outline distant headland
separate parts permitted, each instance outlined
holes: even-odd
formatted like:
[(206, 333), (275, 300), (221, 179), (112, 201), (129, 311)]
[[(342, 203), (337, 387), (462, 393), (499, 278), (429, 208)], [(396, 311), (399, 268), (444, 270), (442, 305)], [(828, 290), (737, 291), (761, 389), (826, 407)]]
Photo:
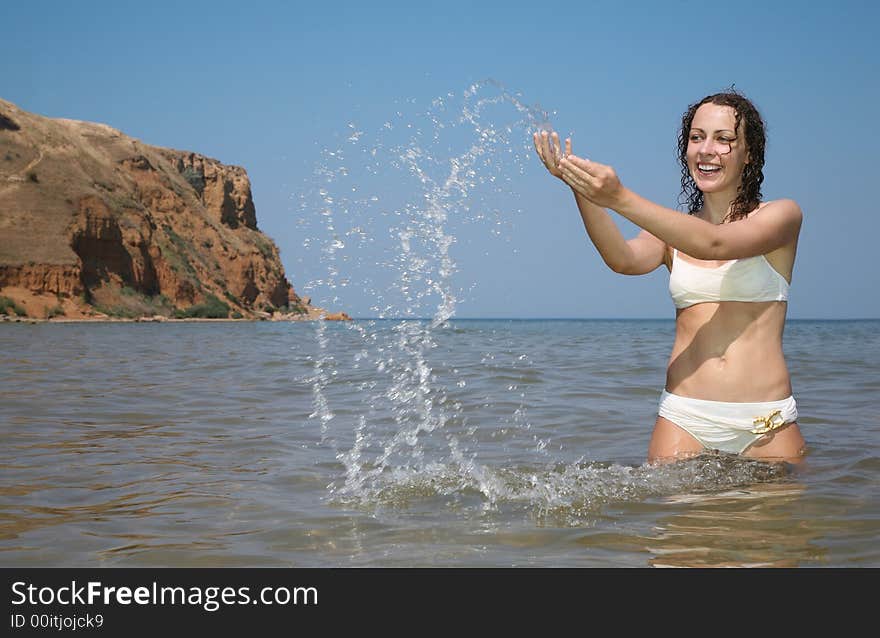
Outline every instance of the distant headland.
[(259, 230), (247, 171), (192, 152), (150, 146), (102, 124), (38, 116), (0, 99), (0, 315), (6, 319), (103, 320), (246, 319), (254, 320), (349, 319), (345, 313), (327, 313), (297, 294), (287, 279), (275, 243)]

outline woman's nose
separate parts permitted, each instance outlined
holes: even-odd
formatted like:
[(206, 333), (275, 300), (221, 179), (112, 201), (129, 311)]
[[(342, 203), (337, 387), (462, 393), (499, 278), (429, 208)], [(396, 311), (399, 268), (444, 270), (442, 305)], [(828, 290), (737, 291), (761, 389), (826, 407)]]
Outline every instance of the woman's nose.
[(708, 138), (703, 140), (698, 149), (700, 155), (707, 156), (713, 156), (716, 154), (715, 141)]

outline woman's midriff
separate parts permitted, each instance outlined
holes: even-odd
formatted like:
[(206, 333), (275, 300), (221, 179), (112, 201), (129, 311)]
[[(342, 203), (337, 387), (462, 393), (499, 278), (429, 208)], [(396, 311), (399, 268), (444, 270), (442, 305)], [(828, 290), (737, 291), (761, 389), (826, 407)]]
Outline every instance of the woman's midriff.
[(697, 399), (730, 402), (760, 402), (784, 399), (792, 394), (790, 380), (782, 349), (782, 337), (787, 306), (785, 302), (732, 302), (700, 303), (678, 311), (676, 322), (676, 336), (667, 371), (666, 390), (671, 393)]

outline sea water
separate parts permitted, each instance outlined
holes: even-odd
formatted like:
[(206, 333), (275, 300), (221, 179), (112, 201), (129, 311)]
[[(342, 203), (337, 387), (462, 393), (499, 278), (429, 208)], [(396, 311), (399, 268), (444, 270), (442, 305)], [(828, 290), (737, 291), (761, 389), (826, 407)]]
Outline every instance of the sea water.
[[(880, 389), (880, 321), (789, 321), (784, 347), (809, 453), (797, 468), (709, 454), (671, 466), (648, 467), (645, 457), (674, 328), (673, 321), (499, 321), (454, 319), (432, 331), (433, 348), (419, 351), (418, 335), (406, 320), (377, 320), (316, 326), (308, 323), (74, 324), (0, 324), (0, 465), (2, 472), (0, 563), (6, 565), (431, 566), (580, 566), (713, 565), (878, 566), (880, 419), (874, 403)], [(412, 347), (417, 353), (409, 364), (380, 370), (364, 353), (364, 333), (395, 355)], [(322, 361), (320, 393), (327, 405), (316, 402), (316, 361)]]

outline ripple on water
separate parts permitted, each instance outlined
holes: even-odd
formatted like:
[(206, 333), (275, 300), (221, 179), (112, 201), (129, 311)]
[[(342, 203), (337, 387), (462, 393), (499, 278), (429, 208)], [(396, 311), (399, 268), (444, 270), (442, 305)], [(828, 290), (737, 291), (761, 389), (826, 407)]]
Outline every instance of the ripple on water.
[(578, 525), (587, 517), (594, 516), (605, 506), (685, 493), (709, 493), (734, 487), (785, 480), (791, 473), (790, 465), (782, 463), (767, 463), (724, 454), (711, 453), (669, 464), (632, 466), (603, 463), (580, 463), (542, 468), (494, 468), (467, 461), (455, 464), (431, 463), (420, 467), (360, 468), (360, 473), (344, 483), (332, 486), (331, 502), (366, 510), (372, 507), (410, 507), (416, 502), (441, 496), (480, 497), (474, 502), (481, 508), (519, 508), (538, 519), (550, 519), (570, 525)]

